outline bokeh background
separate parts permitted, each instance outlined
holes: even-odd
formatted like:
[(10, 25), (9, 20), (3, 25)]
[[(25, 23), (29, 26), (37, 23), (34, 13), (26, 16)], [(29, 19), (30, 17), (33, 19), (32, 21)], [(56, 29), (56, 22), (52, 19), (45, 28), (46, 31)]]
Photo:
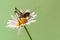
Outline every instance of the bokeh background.
[(19, 10), (23, 10), (24, 11), (28, 9), (32, 11), (31, 12), (35, 11), (37, 15), (36, 20), (38, 21), (34, 23), (33, 23), (30, 25), (26, 25), (28, 30), (29, 31), (31, 36), (33, 40), (60, 40), (60, 1), (58, 0), (0, 0), (0, 40), (30, 40), (26, 32), (22, 26), (22, 31), (20, 36), (17, 36), (17, 29), (6, 28), (7, 23), (6, 25), (8, 19), (11, 19), (10, 15), (14, 15), (14, 9), (16, 6)]

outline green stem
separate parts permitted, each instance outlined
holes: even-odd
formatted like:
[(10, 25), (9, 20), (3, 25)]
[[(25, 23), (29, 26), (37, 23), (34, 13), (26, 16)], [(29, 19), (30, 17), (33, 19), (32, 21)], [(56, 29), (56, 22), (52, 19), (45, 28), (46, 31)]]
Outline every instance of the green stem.
[(31, 40), (32, 40), (32, 39), (25, 25), (24, 28), (26, 31), (30, 39)]

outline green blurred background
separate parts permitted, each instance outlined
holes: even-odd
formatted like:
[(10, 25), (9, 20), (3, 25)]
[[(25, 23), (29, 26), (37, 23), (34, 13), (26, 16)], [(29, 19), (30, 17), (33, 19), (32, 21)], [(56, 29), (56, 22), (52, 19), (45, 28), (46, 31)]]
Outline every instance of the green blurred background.
[(60, 40), (60, 1), (58, 0), (0, 0), (0, 40), (30, 40), (26, 32), (22, 26), (22, 31), (20, 37), (17, 36), (17, 29), (6, 28), (6, 24), (8, 19), (11, 19), (10, 15), (13, 14), (14, 16), (14, 8), (16, 7), (21, 10), (25, 11), (26, 9), (30, 9), (32, 13), (34, 11), (35, 11), (37, 15), (36, 20), (38, 21), (34, 23), (33, 23), (30, 25), (26, 25), (28, 30), (29, 31), (31, 36), (33, 40)]

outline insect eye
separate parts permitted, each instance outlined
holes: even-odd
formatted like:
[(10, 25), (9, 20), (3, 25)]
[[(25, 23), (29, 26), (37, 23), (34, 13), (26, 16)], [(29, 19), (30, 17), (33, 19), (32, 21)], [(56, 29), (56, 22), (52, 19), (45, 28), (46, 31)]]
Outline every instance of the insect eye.
[(28, 17), (30, 14), (31, 13), (28, 12), (24, 13), (24, 17)]

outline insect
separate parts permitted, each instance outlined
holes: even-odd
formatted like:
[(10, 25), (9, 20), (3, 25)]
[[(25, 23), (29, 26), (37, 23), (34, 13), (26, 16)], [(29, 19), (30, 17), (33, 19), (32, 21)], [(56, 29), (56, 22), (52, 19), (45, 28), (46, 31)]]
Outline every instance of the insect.
[(23, 13), (16, 8), (15, 9), (15, 13), (17, 13), (20, 19), (21, 18), (25, 18), (30, 16), (30, 12), (27, 12)]

